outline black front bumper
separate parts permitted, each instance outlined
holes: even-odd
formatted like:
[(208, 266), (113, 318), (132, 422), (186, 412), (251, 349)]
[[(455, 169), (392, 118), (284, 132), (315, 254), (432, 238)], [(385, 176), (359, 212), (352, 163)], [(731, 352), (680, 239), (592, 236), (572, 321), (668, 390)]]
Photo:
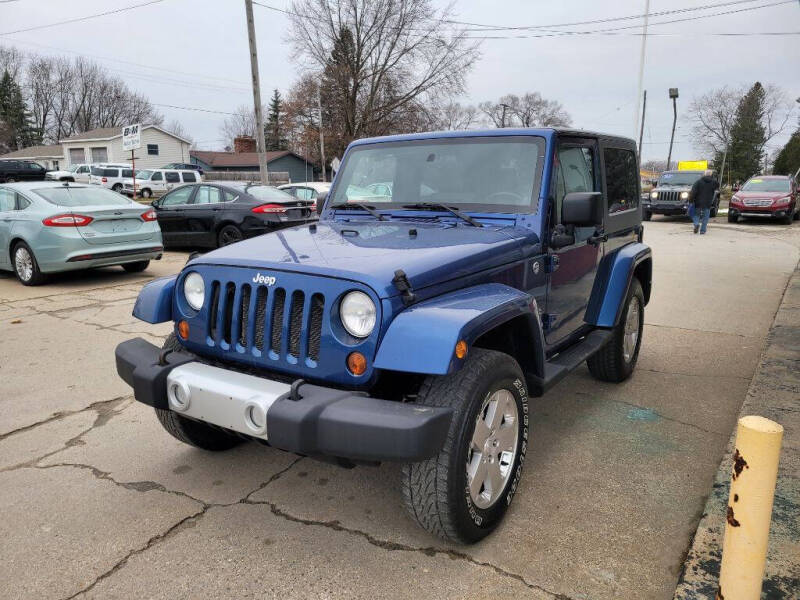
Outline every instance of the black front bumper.
[(688, 206), (671, 204), (643, 204), (643, 210), (648, 211), (653, 214), (668, 215), (688, 215)]
[[(288, 393), (276, 399), (267, 412), (268, 443), (273, 446), (296, 454), (329, 456), (355, 460), (412, 462), (430, 458), (441, 450), (450, 425), (453, 409), (376, 399), (360, 393), (306, 384), (298, 387), (298, 398), (293, 400)], [(159, 409), (169, 409), (166, 386), (168, 373), (177, 366), (199, 360), (197, 356), (183, 352), (172, 352), (163, 356), (159, 348), (139, 337), (119, 344), (115, 351), (117, 372), (133, 389), (136, 400)]]

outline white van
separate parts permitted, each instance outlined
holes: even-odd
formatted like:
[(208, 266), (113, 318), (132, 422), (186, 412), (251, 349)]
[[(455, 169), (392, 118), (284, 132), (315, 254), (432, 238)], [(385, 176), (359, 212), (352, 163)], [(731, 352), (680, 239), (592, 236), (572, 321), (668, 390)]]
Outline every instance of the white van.
[(202, 177), (197, 171), (165, 169), (148, 169), (136, 171), (136, 189), (134, 190), (132, 179), (126, 178), (123, 182), (123, 193), (129, 196), (140, 196), (146, 198), (163, 195), (175, 187), (188, 183), (195, 183), (203, 181)]

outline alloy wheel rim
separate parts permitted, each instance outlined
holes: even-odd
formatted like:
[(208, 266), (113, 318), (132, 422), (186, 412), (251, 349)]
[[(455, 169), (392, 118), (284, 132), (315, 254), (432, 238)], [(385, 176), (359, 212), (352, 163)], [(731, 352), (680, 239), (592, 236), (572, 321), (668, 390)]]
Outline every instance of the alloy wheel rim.
[(18, 275), (22, 280), (27, 281), (31, 279), (33, 272), (33, 261), (31, 255), (24, 247), (19, 247), (15, 253), (15, 265)]
[(472, 502), (481, 509), (487, 509), (494, 505), (501, 496), (512, 474), (512, 469), (517, 456), (519, 443), (518, 412), (516, 400), (513, 394), (507, 389), (501, 389), (487, 395), (477, 416), (473, 434), (468, 451), (466, 464), (467, 484)]
[(639, 299), (634, 296), (628, 308), (625, 324), (623, 343), (623, 356), (626, 363), (629, 363), (632, 359), (638, 343), (641, 314)]
[(238, 234), (238, 232), (229, 229), (224, 231), (222, 236), (223, 240), (223, 245), (227, 245), (241, 240), (241, 235)]

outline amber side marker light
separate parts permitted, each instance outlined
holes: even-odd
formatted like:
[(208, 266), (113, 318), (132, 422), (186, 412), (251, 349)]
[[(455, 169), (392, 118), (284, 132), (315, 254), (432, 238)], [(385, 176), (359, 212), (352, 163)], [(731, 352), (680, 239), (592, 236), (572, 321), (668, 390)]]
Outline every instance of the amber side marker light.
[(461, 340), (456, 343), (455, 349), (455, 354), (458, 359), (463, 359), (466, 357), (468, 350), (468, 346), (465, 340)]
[(347, 358), (347, 366), (349, 370), (353, 375), (358, 376), (362, 375), (366, 371), (367, 365), (366, 357), (359, 352), (351, 352)]
[(181, 320), (178, 324), (178, 333), (180, 337), (184, 340), (188, 338), (189, 334), (189, 324), (185, 321)]

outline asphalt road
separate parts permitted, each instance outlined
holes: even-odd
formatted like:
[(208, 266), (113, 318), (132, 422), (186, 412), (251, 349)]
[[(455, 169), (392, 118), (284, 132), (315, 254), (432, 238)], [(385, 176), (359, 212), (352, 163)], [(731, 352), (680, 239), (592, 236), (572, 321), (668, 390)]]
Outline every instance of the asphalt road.
[(598, 384), (583, 367), (534, 404), (531, 442), (521, 488), (504, 526), (488, 539), (472, 547), (450, 546), (424, 533), (404, 513), (398, 488), (399, 470), (395, 465), (347, 470), (249, 443), (227, 453), (211, 454), (183, 446), (162, 431), (150, 409), (133, 401), (129, 389), (115, 374), (113, 348), (135, 334), (157, 342), (170, 331), (170, 325), (149, 326), (129, 316), (138, 290), (150, 277), (178, 271), (187, 254), (171, 253), (144, 274), (127, 274), (118, 268), (61, 276), (45, 287), (26, 288), (0, 273), (0, 582), (0, 598), (193, 598), (197, 597), (366, 598), (484, 598), (501, 594), (529, 598), (672, 598), (678, 575), (786, 283), (800, 256), (800, 225), (712, 223), (707, 236), (695, 236), (685, 221), (656, 217), (644, 230), (654, 252), (654, 286), (638, 369), (624, 385)]

